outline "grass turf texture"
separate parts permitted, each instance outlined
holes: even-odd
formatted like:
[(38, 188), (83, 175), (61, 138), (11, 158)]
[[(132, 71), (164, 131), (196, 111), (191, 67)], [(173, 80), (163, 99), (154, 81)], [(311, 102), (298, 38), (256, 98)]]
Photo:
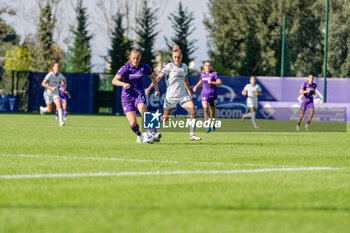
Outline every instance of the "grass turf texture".
[[(204, 139), (199, 142), (189, 142), (189, 132), (164, 133), (160, 143), (152, 145), (136, 144), (136, 136), (130, 131), (126, 117), (70, 115), (66, 127), (60, 128), (52, 115), (0, 114), (0, 175), (23, 174), (46, 174), (108, 172), (118, 172), (222, 170), (256, 169), (290, 167), (336, 167), (340, 170), (318, 171), (290, 171), (237, 174), (203, 174), (148, 176), (49, 178), (27, 179), (0, 179), (0, 232), (131, 232), (314, 232), (350, 232), (350, 161), (350, 132), (317, 133), (313, 132), (260, 133), (256, 132), (231, 132), (197, 133)], [(125, 160), (102, 160), (82, 159), (91, 157), (117, 158)], [(176, 163), (163, 163), (158, 161), (179, 161)], [(30, 157), (15, 156), (21, 154), (34, 156)], [(244, 122), (247, 127), (251, 126), (250, 122)], [(66, 156), (60, 158), (53, 156)]]

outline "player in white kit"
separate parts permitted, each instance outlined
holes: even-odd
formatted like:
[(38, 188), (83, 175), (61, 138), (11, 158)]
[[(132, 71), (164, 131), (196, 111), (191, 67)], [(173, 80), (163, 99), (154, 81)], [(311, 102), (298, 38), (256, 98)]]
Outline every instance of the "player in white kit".
[(46, 107), (44, 107), (40, 106), (40, 112), (43, 116), (46, 112), (51, 112), (52, 110), (52, 102), (54, 102), (56, 106), (58, 113), (59, 122), (59, 126), (64, 126), (62, 110), (59, 93), (58, 86), (60, 82), (63, 82), (63, 86), (65, 82), (65, 78), (59, 71), (59, 65), (58, 63), (54, 63), (52, 70), (52, 71), (47, 74), (44, 79), (41, 86), (45, 87), (44, 96)]
[(242, 116), (241, 120), (244, 121), (245, 118), (250, 117), (253, 124), (254, 128), (259, 128), (256, 123), (255, 118), (256, 120), (256, 111), (258, 108), (258, 96), (260, 96), (262, 95), (261, 88), (259, 84), (256, 84), (256, 80), (255, 76), (251, 76), (250, 79), (250, 83), (245, 86), (242, 92), (242, 95), (247, 96), (247, 108), (251, 109), (250, 110), (250, 112), (245, 114), (242, 114)]
[[(166, 97), (164, 101), (164, 110), (162, 120), (167, 120), (173, 109), (176, 109), (177, 103), (189, 113), (193, 123), (194, 121), (194, 126), (190, 126), (190, 141), (198, 141), (202, 138), (195, 136), (195, 129), (196, 113), (194, 105), (192, 101), (192, 93), (190, 89), (187, 77), (188, 73), (188, 69), (187, 64), (181, 63), (182, 57), (182, 53), (179, 47), (176, 44), (173, 48), (172, 59), (173, 57), (173, 62), (166, 65), (161, 72), (156, 78), (157, 82), (165, 76), (167, 88), (166, 93)], [(146, 90), (146, 94), (148, 94), (153, 86), (153, 82)]]

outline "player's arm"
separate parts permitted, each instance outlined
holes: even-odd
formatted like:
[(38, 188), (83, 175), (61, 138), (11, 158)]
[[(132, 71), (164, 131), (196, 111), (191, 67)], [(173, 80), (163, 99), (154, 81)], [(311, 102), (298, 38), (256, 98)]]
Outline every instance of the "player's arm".
[(223, 85), (222, 84), (222, 83), (221, 79), (218, 79), (215, 81), (208, 80), (208, 83), (212, 85), (219, 86)]
[(247, 95), (247, 91), (246, 88), (244, 88), (241, 93), (244, 97), (245, 96)]
[(187, 91), (189, 96), (192, 98), (193, 96), (191, 90), (189, 86), (188, 78), (186, 75), (185, 80), (185, 87)]
[(317, 95), (316, 91), (316, 87), (313, 91), (313, 96), (316, 96)]
[(262, 92), (260, 91), (258, 91), (256, 92), (257, 96), (262, 96)]
[(49, 76), (47, 75), (42, 82), (42, 87), (44, 87), (53, 91), (56, 90), (57, 87), (50, 87), (52, 86), (48, 85), (48, 82)]
[[(160, 95), (158, 84), (158, 82), (156, 78), (154, 77), (153, 73), (150, 75), (149, 76), (151, 79), (152, 80), (152, 84), (149, 86), (153, 85), (155, 89), (155, 91), (154, 96), (156, 97)], [(149, 88), (147, 88), (145, 92), (147, 96), (149, 94), (151, 89)]]
[(201, 79), (200, 79), (193, 89), (193, 92), (196, 92), (199, 86), (200, 87), (203, 83)]
[(300, 89), (299, 94), (305, 94), (310, 93), (310, 89), (304, 90), (305, 89)]
[(124, 87), (124, 89), (128, 89), (130, 88), (130, 84), (128, 83), (122, 82), (121, 79), (122, 78), (121, 75), (117, 74), (116, 74), (113, 79), (112, 82), (113, 85), (118, 86)]
[[(152, 78), (152, 82), (149, 87), (145, 90), (146, 94), (149, 94), (151, 89), (154, 87), (152, 86), (156, 87), (155, 83), (156, 85), (165, 75), (164, 73), (160, 73), (156, 78)], [(158, 84), (157, 87), (158, 89)], [(159, 93), (159, 88), (158, 91)]]

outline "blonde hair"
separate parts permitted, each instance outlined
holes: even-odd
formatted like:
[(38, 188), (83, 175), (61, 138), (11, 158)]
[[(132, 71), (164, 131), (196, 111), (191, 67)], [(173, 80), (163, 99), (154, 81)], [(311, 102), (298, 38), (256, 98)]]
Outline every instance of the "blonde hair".
[(173, 49), (173, 53), (179, 52), (182, 56), (182, 54), (181, 50), (178, 45), (174, 45)]

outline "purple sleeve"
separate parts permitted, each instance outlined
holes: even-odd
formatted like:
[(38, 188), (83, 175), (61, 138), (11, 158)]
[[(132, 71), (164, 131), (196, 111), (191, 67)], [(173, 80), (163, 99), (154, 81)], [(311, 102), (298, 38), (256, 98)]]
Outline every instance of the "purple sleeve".
[(303, 83), (300, 88), (300, 89), (305, 90), (306, 90), (306, 83)]
[(220, 79), (217, 74), (217, 72), (214, 72), (214, 78), (216, 82), (218, 79)]
[(121, 75), (119, 76), (123, 77), (127, 70), (128, 70), (125, 64), (124, 66), (119, 69), (117, 73), (117, 75)]

